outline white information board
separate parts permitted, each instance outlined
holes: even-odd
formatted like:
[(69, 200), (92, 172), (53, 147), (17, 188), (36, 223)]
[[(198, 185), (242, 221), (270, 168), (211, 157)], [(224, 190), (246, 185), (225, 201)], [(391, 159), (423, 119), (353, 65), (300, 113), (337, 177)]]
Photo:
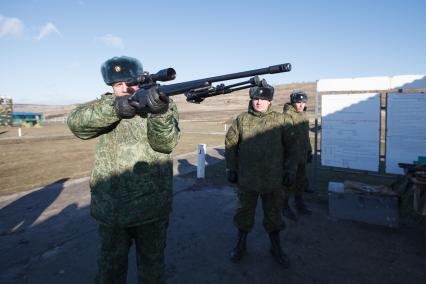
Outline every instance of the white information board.
[(379, 171), (380, 145), (380, 93), (363, 93), (361, 94), (336, 94), (322, 95), (321, 145), (321, 165), (355, 169), (373, 171)]
[(317, 81), (317, 92), (328, 92), (337, 91), (341, 92), (356, 91), (364, 91), (398, 89), (417, 89), (426, 88), (426, 75), (400, 75), (396, 76), (367, 77), (348, 78), (332, 79), (322, 79)]
[(386, 139), (386, 173), (403, 174), (403, 170), (398, 165), (398, 163), (412, 163), (417, 160), (418, 156), (426, 156), (426, 94), (422, 93), (394, 93), (388, 94), (387, 101), (387, 117), (386, 121), (387, 126)]

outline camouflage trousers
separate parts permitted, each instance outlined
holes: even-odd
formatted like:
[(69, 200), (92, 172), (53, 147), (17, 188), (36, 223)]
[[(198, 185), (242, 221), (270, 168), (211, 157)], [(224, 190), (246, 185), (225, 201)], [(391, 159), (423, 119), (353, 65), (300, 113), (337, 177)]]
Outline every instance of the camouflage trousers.
[(309, 181), (307, 177), (306, 166), (305, 164), (299, 164), (297, 169), (295, 182), (292, 186), (288, 188), (284, 188), (284, 197), (287, 201), (290, 193), (294, 193), (296, 195), (303, 195), (303, 194), (308, 187), (309, 189)]
[(264, 216), (263, 223), (265, 230), (269, 233), (282, 230), (284, 228), (284, 224), (281, 211), (282, 207), (281, 191), (277, 190), (267, 193), (261, 193), (252, 191), (248, 191), (243, 189), (238, 189), (238, 202), (234, 218), (234, 225), (240, 230), (247, 232), (251, 230), (254, 224), (258, 197), (261, 197)]
[(168, 220), (154, 222), (134, 227), (125, 228), (121, 227), (107, 226), (102, 224), (98, 224), (98, 229), (100, 240), (100, 252), (98, 260), (98, 270), (96, 278), (96, 283), (126, 283), (128, 266), (128, 258), (129, 250), (133, 241), (135, 242), (138, 277), (138, 283), (165, 283), (165, 269), (164, 250), (166, 246), (166, 237), (168, 224)]

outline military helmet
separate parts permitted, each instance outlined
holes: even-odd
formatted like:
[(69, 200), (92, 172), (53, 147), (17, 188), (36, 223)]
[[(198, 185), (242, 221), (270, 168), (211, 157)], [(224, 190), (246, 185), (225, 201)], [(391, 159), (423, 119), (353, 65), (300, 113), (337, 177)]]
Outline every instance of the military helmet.
[(292, 104), (295, 103), (303, 102), (306, 103), (308, 99), (308, 97), (306, 93), (302, 91), (293, 91), (290, 95), (290, 99)]
[(141, 63), (138, 59), (126, 56), (122, 56), (120, 57), (114, 57), (104, 62), (101, 67), (101, 72), (104, 80), (107, 85), (111, 85), (117, 82), (125, 82), (132, 85), (138, 83), (143, 72), (143, 68)]
[(261, 87), (257, 86), (253, 87), (250, 88), (249, 93), (250, 99), (262, 99), (272, 101), (274, 93), (274, 89), (272, 86), (268, 85), (267, 87)]

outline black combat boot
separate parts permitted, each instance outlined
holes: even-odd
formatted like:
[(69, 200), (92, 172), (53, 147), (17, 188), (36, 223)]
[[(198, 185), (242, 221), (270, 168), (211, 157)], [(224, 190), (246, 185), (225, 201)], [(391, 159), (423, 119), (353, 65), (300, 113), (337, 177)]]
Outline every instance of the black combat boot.
[(236, 245), (234, 249), (232, 250), (231, 255), (231, 261), (236, 262), (238, 262), (244, 256), (246, 249), (246, 243), (248, 232), (245, 232), (241, 230), (239, 230), (238, 235), (238, 240)]
[(283, 251), (281, 247), (280, 242), (279, 232), (277, 231), (269, 234), (271, 242), (271, 247), (270, 251), (276, 262), (282, 266), (284, 268), (288, 268), (290, 264), (290, 262), (287, 256)]
[(304, 202), (304, 201), (301, 195), (296, 195), (295, 198), (295, 204), (297, 209), (299, 213), (299, 214), (310, 215), (312, 214), (312, 210), (308, 208)]
[(296, 215), (289, 205), (288, 199), (285, 199), (284, 201), (283, 208), (282, 212), (283, 216), (291, 220), (296, 221), (297, 221), (297, 217)]

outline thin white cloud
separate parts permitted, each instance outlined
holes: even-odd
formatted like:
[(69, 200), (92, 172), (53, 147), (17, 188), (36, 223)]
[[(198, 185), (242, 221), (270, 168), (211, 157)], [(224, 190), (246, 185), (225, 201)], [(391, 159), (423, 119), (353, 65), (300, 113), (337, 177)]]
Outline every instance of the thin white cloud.
[(124, 49), (124, 45), (123, 41), (120, 37), (109, 34), (108, 34), (101, 37), (98, 37), (97, 40), (109, 46), (115, 47), (117, 48)]
[(7, 37), (7, 36), (16, 37), (20, 37), (22, 34), (24, 29), (24, 25), (22, 21), (20, 19), (11, 17), (5, 17), (1, 15), (0, 16), (0, 38)]
[(41, 29), (39, 34), (36, 38), (36, 40), (40, 40), (52, 34), (55, 34), (61, 37), (62, 37), (62, 35), (53, 23), (49, 22), (48, 23), (44, 25)]

